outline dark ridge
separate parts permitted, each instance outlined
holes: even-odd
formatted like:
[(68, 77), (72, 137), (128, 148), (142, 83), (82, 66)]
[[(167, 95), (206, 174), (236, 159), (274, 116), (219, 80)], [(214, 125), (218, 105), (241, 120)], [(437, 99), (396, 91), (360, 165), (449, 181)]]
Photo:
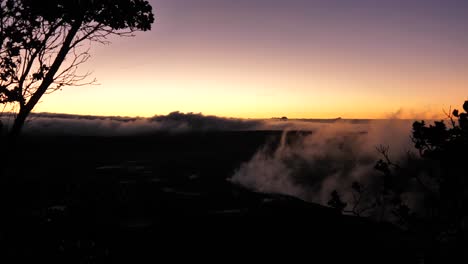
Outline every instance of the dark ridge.
[[(175, 134), (163, 133), (137, 137), (24, 137), (19, 146), (21, 158), (11, 166), (16, 172), (16, 182), (9, 195), (10, 205), (4, 239), (7, 257), (18, 262), (42, 261), (56, 263), (137, 263), (162, 260), (168, 257), (175, 260), (187, 257), (192, 260), (217, 259), (219, 254), (235, 259), (281, 257), (296, 260), (306, 257), (312, 260), (324, 257), (331, 261), (359, 259), (360, 263), (373, 263), (374, 259), (370, 254), (358, 257), (351, 255), (361, 250), (378, 254), (393, 253), (378, 263), (404, 263), (412, 259), (410, 237), (394, 227), (359, 218), (341, 215), (334, 209), (310, 203), (285, 195), (256, 193), (226, 181), (242, 162), (248, 161), (259, 148), (269, 144), (273, 152), (281, 140), (282, 131), (255, 131), (251, 132), (212, 132)], [(312, 132), (292, 131), (285, 136), (289, 144)]]

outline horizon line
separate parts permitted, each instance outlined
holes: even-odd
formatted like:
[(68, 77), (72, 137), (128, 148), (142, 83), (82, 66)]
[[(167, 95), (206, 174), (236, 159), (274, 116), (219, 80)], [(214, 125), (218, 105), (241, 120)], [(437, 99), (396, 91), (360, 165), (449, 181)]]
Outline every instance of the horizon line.
[[(446, 120), (447, 118), (438, 119), (430, 118), (391, 118), (393, 117), (385, 118), (346, 118), (338, 117), (320, 118), (312, 117), (308, 118), (304, 117), (298, 118), (289, 118), (286, 116), (279, 117), (275, 116), (271, 117), (260, 117), (256, 118), (248, 117), (242, 117), (224, 116), (209, 114), (204, 114), (201, 112), (189, 112), (173, 111), (166, 114), (155, 114), (151, 116), (145, 116), (113, 115), (85, 114), (77, 114), (58, 112), (31, 112), (30, 115), (35, 116), (46, 115), (46, 117), (57, 117), (70, 118), (74, 117), (79, 118), (81, 117), (86, 118), (93, 118), (104, 119), (108, 118), (127, 119), (147, 119), (160, 116), (168, 116), (174, 113), (179, 113), (185, 115), (198, 115), (206, 117), (213, 117), (229, 119), (250, 120), (263, 120), (286, 121), (353, 121), (357, 121), (400, 120), (404, 121), (407, 120)], [(5, 115), (15, 115), (18, 113), (10, 112), (2, 112), (0, 116)]]

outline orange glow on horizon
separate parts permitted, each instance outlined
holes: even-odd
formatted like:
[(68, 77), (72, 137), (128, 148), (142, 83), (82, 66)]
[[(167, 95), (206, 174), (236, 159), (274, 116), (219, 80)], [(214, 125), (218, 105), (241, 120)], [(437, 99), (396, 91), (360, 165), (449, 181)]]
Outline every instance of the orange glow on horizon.
[[(337, 8), (321, 9), (292, 6), (288, 9), (238, 7), (240, 12), (230, 12), (230, 6), (211, 8), (200, 8), (181, 5), (172, 6), (172, 1), (151, 1), (155, 8), (161, 3), (165, 8), (160, 9), (152, 31), (137, 34), (134, 38), (113, 38), (110, 45), (93, 45), (91, 61), (81, 67), (83, 73), (91, 69), (101, 86), (66, 87), (61, 91), (44, 97), (33, 111), (98, 115), (143, 116), (164, 115), (174, 111), (200, 113), (228, 117), (253, 118), (268, 118), (282, 116), (293, 118), (386, 118), (394, 116), (401, 118), (444, 118), (443, 110), (459, 106), (468, 97), (468, 58), (468, 38), (461, 33), (465, 30), (450, 17), (432, 17), (430, 13), (418, 13), (411, 9), (388, 12), (384, 9), (356, 9)], [(460, 19), (465, 19), (464, 13), (460, 13)]]

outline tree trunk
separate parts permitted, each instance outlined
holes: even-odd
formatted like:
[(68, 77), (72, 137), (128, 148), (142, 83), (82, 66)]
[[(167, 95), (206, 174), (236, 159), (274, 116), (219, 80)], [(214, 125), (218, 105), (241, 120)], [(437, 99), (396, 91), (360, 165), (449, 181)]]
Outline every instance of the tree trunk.
[(19, 135), (20, 134), (26, 120), (26, 119), (30, 112), (30, 109), (29, 112), (26, 108), (22, 108), (19, 112), (17, 116), (14, 121), (12, 128), (9, 132), (8, 135), (8, 141), (15, 141), (16, 139)]
[(4, 165), (0, 167), (0, 177), (5, 179), (4, 183), (8, 182), (8, 173), (5, 173), (15, 151), (17, 142), (26, 120), (30, 113), (53, 82), (55, 75), (59, 69), (70, 49), (72, 42), (80, 28), (83, 20), (77, 20), (72, 25), (65, 38), (61, 48), (54, 60), (52, 65), (39, 87), (26, 104), (21, 105), (20, 110), (14, 121), (13, 126), (6, 136), (6, 145), (0, 154), (0, 160)]
[(63, 43), (61, 48), (56, 57), (50, 69), (43, 80), (41, 84), (35, 93), (31, 97), (29, 101), (23, 106), (21, 108), (19, 113), (15, 119), (13, 126), (8, 136), (8, 141), (10, 141), (10, 147), (14, 145), (17, 138), (20, 134), (26, 120), (28, 116), (40, 99), (45, 93), (54, 80), (55, 75), (59, 69), (70, 49), (71, 44), (82, 24), (82, 20), (76, 20), (72, 25)]
[(0, 225), (3, 229), (0, 230), (0, 240), (4, 239), (6, 235), (5, 232), (10, 225), (11, 217), (15, 217), (15, 208), (11, 201), (15, 201), (16, 191), (17, 185), (15, 184), (16, 176), (10, 164), (10, 161), (15, 161), (13, 166), (18, 166), (17, 158), (17, 154), (25, 154), (16, 148), (17, 140), (24, 126), (24, 124), (28, 116), (40, 99), (45, 93), (54, 80), (55, 75), (59, 69), (70, 49), (70, 47), (75, 37), (81, 26), (82, 20), (77, 20), (72, 25), (66, 36), (62, 45), (50, 69), (39, 87), (26, 104), (22, 105), (18, 114), (15, 119), (12, 127), (6, 136), (6, 147), (0, 153), (0, 207), (5, 216), (0, 218)]

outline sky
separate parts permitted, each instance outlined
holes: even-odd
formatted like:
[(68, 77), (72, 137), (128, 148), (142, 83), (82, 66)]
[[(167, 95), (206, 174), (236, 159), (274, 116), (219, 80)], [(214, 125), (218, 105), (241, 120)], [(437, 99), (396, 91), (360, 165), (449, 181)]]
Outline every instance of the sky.
[(112, 38), (110, 45), (93, 44), (91, 61), (81, 67), (82, 72), (91, 71), (100, 85), (66, 88), (53, 94), (44, 96), (34, 111), (77, 114), (139, 116), (145, 117), (166, 114), (175, 111), (200, 113), (227, 117), (262, 118), (285, 116), (292, 118), (385, 118), (396, 115), (402, 118), (425, 118), (444, 115), (442, 110), (461, 105), (468, 97), (468, 2), (453, 0), (381, 0), (287, 0), (150, 0), (156, 19), (151, 32), (138, 32), (134, 38)]

